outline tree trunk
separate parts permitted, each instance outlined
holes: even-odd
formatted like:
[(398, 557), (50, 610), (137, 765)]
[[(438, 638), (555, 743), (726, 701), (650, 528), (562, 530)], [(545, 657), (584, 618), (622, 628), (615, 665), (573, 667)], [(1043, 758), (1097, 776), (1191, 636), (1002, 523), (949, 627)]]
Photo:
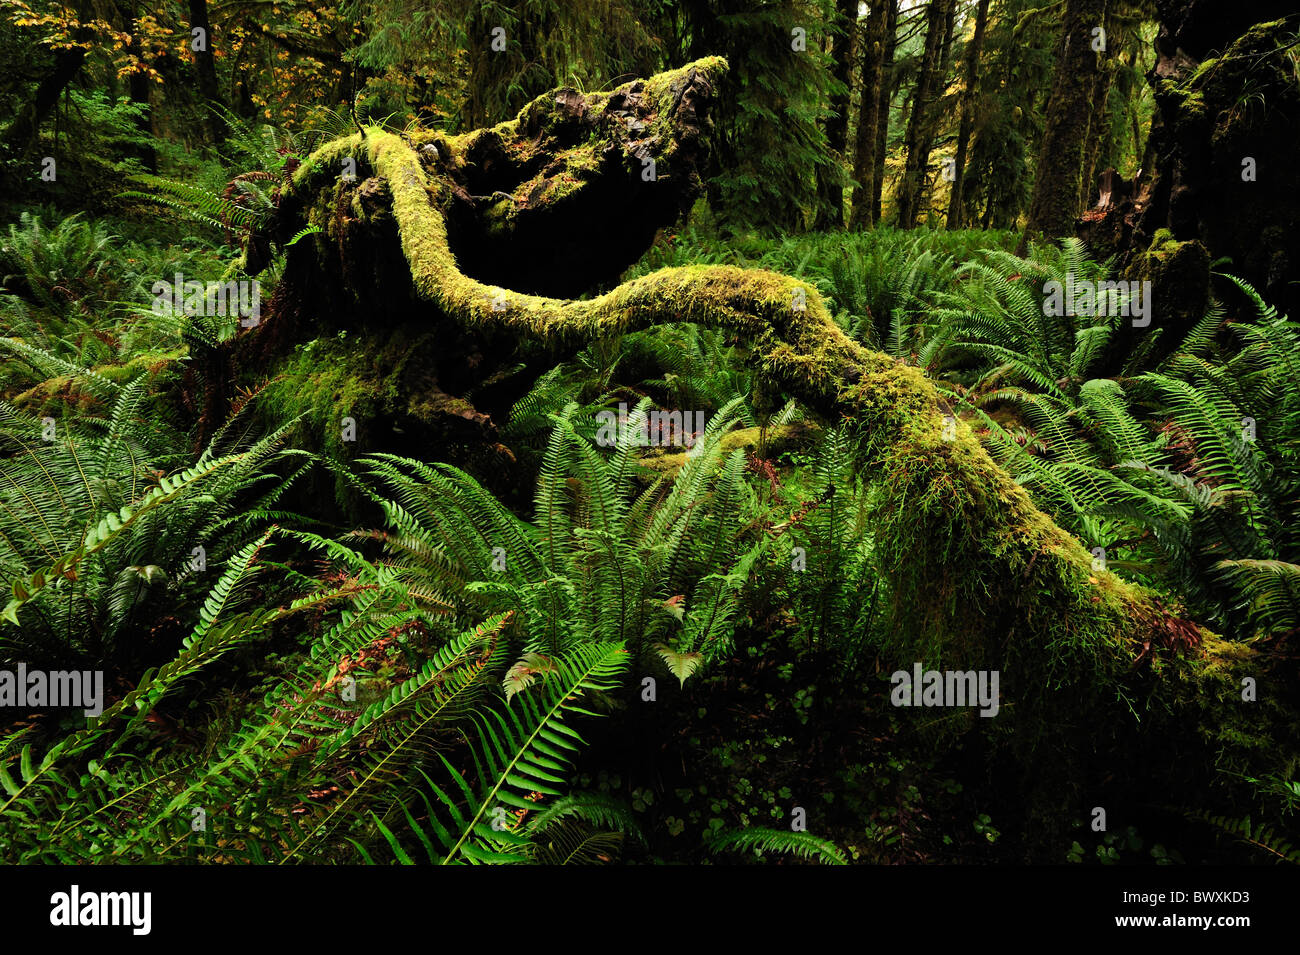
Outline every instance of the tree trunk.
[[(1156, 107), (1139, 178), (1117, 198), (1090, 211), (1075, 227), (1099, 257), (1117, 256), (1123, 278), (1151, 282), (1151, 328), (1137, 329), (1121, 323), (1112, 340), (1106, 362), (1116, 368), (1157, 329), (1161, 334), (1146, 356), (1151, 363), (1177, 349), (1208, 308), (1211, 258), (1230, 257), (1232, 273), (1246, 279), (1283, 314), (1300, 315), (1300, 286), (1293, 280), (1300, 263), (1300, 232), (1294, 226), (1294, 200), (1300, 192), (1300, 169), (1293, 160), (1296, 124), (1300, 119), (1300, 88), (1287, 56), (1292, 43), (1284, 18), (1293, 5), (1283, 0), (1263, 0), (1254, 6), (1227, 0), (1164, 0), (1156, 4), (1162, 25), (1156, 40), (1157, 61), (1148, 78), (1155, 90)], [(1256, 106), (1246, 107), (1242, 90), (1253, 90)]]
[(14, 159), (20, 158), (26, 154), (37, 138), (41, 127), (57, 103), (60, 96), (82, 67), (87, 51), (80, 47), (56, 50), (54, 68), (40, 82), (30, 107), (18, 113), (5, 131), (3, 141), (5, 154)]
[(878, 224), (881, 220), (884, 173), (888, 147), (888, 135), (890, 116), (890, 108), (896, 84), (896, 74), (894, 59), (897, 46), (897, 33), (899, 0), (885, 0), (887, 16), (885, 26), (884, 56), (882, 62), (882, 77), (880, 98), (877, 111), (877, 124), (872, 199), (872, 221)]
[[(142, 107), (142, 114), (136, 125), (146, 142), (134, 148), (135, 154), (145, 169), (152, 173), (157, 173), (157, 156), (152, 144), (154, 132), (151, 103), (151, 80), (147, 72), (137, 69), (131, 72), (127, 79), (128, 96), (132, 102)], [(133, 2), (124, 2), (117, 8), (130, 38), (126, 49), (143, 64), (147, 53), (141, 46), (138, 22), (140, 11)]]
[[(1095, 192), (1095, 178), (1100, 172), (1097, 165), (1102, 149), (1103, 140), (1108, 139), (1109, 112), (1107, 108), (1113, 75), (1110, 69), (1101, 69), (1096, 77), (1093, 90), (1090, 96), (1091, 110), (1085, 137), (1080, 179), (1080, 189), (1076, 209), (1086, 208)], [(1110, 39), (1108, 30), (1108, 44)]]
[(875, 183), (875, 159), (874, 150), (878, 136), (877, 127), (881, 112), (883, 66), (886, 42), (885, 32), (889, 18), (885, 5), (893, 5), (894, 0), (877, 0), (871, 5), (870, 14), (862, 33), (862, 53), (860, 61), (860, 76), (861, 90), (859, 114), (855, 137), (854, 176), (856, 183), (852, 195), (851, 229), (869, 228), (873, 223), (873, 198), (876, 194)]
[(207, 109), (206, 125), (211, 143), (216, 144), (222, 142), (227, 134), (225, 120), (211, 107), (224, 105), (221, 99), (214, 54), (215, 41), (210, 21), (207, 0), (188, 0), (190, 29), (202, 29), (204, 40), (203, 49), (194, 51), (199, 90)]
[(814, 227), (820, 230), (843, 229), (844, 223), (843, 168), (846, 148), (850, 95), (849, 91), (856, 6), (855, 0), (836, 0), (834, 24), (836, 28), (832, 41), (832, 75), (837, 88), (830, 101), (830, 114), (826, 120), (825, 131), (830, 162), (818, 168), (818, 208)]
[(911, 114), (909, 118), (904, 143), (906, 162), (898, 196), (899, 228), (909, 229), (915, 227), (924, 186), (924, 177), (928, 160), (932, 106), (941, 85), (938, 71), (940, 52), (952, 9), (953, 0), (930, 0), (927, 14), (925, 42)]
[(974, 125), (975, 109), (978, 97), (979, 62), (982, 51), (991, 0), (979, 0), (976, 16), (973, 36), (967, 52), (965, 86), (961, 106), (961, 117), (954, 161), (954, 180), (952, 184), (946, 226), (950, 231), (961, 228), (963, 220), (963, 186), (967, 151)]
[[(150, 141), (154, 134), (152, 118), (150, 81), (148, 75), (140, 72), (133, 72), (129, 78), (128, 88), (131, 101), (145, 108), (137, 125), (138, 131)], [(152, 173), (157, 173), (157, 155), (149, 141), (136, 147), (135, 152), (145, 169)]]
[[(948, 4), (945, 19), (944, 34), (942, 43), (938, 69), (938, 75), (942, 81), (948, 74), (956, 21), (956, 15), (960, 0), (951, 0)], [(944, 87), (941, 83), (937, 91), (942, 92)]]
[(1061, 45), (1055, 68), (1051, 92), (1045, 108), (1046, 124), (1039, 152), (1024, 242), (1036, 235), (1055, 237), (1072, 234), (1079, 208), (1080, 179), (1089, 121), (1092, 111), (1090, 99), (1099, 77), (1098, 57), (1104, 55), (1093, 50), (1093, 30), (1104, 24), (1107, 0), (1065, 0)]

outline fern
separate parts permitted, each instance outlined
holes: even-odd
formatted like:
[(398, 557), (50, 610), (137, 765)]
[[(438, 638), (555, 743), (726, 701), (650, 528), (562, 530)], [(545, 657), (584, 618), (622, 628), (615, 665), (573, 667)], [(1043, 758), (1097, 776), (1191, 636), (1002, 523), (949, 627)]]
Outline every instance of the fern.
[(751, 828), (743, 830), (721, 833), (708, 840), (707, 847), (715, 855), (731, 852), (765, 854), (769, 853), (791, 855), (804, 860), (832, 865), (848, 865), (847, 860), (842, 850), (830, 841), (805, 832), (786, 831), (761, 828)]
[(528, 841), (519, 819), (535, 809), (538, 796), (560, 796), (561, 773), (577, 751), (582, 739), (568, 724), (573, 715), (594, 715), (578, 703), (584, 695), (608, 692), (627, 663), (627, 653), (621, 645), (602, 643), (576, 647), (533, 687), (515, 695), (509, 706), (482, 710), (475, 719), (479, 744), (474, 750), (476, 790), (444, 756), (442, 763), (453, 784), (450, 796), (439, 786), (434, 790), (440, 804), (430, 816), (424, 844), (432, 862), (508, 863), (525, 861)]
[(1277, 862), (1284, 862), (1300, 866), (1300, 848), (1295, 847), (1272, 827), (1264, 823), (1252, 823), (1251, 817), (1233, 818), (1222, 815), (1212, 815), (1203, 811), (1197, 811), (1189, 814), (1191, 818), (1198, 819), (1265, 854)]

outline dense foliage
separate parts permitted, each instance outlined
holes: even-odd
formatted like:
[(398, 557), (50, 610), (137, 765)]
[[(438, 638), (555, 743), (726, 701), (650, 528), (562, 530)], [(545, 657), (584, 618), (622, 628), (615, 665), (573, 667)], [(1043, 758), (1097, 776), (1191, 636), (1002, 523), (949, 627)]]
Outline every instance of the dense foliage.
[[(671, 266), (732, 265), (792, 275), (818, 290), (846, 335), (935, 381), (950, 409), (1045, 514), (1094, 553), (1096, 574), (1116, 574), (1222, 639), (1287, 661), (1300, 627), (1300, 329), (1228, 260), (1213, 261), (1187, 314), (1135, 339), (1126, 316), (1051, 311), (1046, 299), (1137, 275), (1117, 253), (1027, 226), (1067, 2), (760, 2), (320, 3), (83, 6), (0, 0), (1, 95), (15, 118), (0, 136), (8, 196), (0, 259), (0, 668), (103, 671), (103, 712), (26, 705), (0, 709), (0, 853), (6, 862), (606, 863), (613, 862), (1295, 862), (1300, 781), (1287, 772), (1190, 772), (1179, 790), (1144, 775), (1141, 754), (1104, 738), (1078, 740), (1090, 803), (1130, 806), (1099, 832), (1073, 794), (1055, 822), (1020, 763), (966, 711), (931, 718), (889, 706), (893, 623), (906, 609), (956, 596), (914, 593), (887, 562), (908, 548), (911, 519), (855, 462), (862, 433), (760, 383), (744, 336), (684, 322), (603, 337), (558, 359), (522, 342), (483, 387), (496, 401), (493, 466), (465, 447), (487, 443), (468, 431), (441, 447), (356, 448), (337, 421), (344, 361), (369, 347), (324, 324), (292, 349), (295, 379), (246, 365), (247, 315), (158, 305), (157, 281), (233, 282), (257, 252), (262, 308), (272, 310), (287, 259), (321, 227), (259, 250), (259, 236), (317, 146), (359, 128), (457, 133), (500, 122), (552, 88), (601, 89), (709, 54), (729, 57), (706, 192), (683, 223), (660, 232), (625, 280)], [(1093, 91), (1090, 140), (1076, 163), (1071, 221), (1091, 203), (1096, 172), (1137, 173), (1155, 104), (1145, 79), (1158, 22), (1148, 3), (1102, 4), (1112, 56)], [(1201, 638), (1191, 626), (1138, 656), (1158, 677), (1160, 654), (1192, 652)], [(850, 216), (867, 167), (875, 168), (880, 215)], [(1180, 253), (1164, 234), (1146, 255), (1160, 266)], [(678, 441), (654, 440), (673, 408)], [(950, 212), (952, 157), (965, 184)], [(202, 50), (191, 41), (196, 9), (207, 23)]]

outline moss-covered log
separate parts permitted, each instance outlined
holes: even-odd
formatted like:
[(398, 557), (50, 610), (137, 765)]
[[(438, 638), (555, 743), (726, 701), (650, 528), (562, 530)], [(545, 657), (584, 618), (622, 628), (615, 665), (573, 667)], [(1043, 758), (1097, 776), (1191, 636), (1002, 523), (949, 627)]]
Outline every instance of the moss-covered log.
[[(377, 129), (332, 143), (301, 167), (268, 226), (250, 242), (245, 262), (250, 273), (264, 268), (274, 243), (288, 249), (286, 272), (262, 328), (238, 341), (236, 361), (249, 387), (269, 378), (267, 398), (289, 416), (305, 415), (318, 442), (342, 448), (342, 419), (366, 420), (347, 451), (384, 450), (441, 457), (500, 477), (499, 492), (507, 488), (511, 452), (497, 441), (495, 424), (549, 362), (546, 354), (526, 353), (516, 329), (497, 323), (466, 323), (425, 294), (426, 280), (409, 269), (399, 232), (394, 183), (375, 168), (388, 142), (411, 152), (413, 176), (438, 186), (419, 200), (436, 225), (450, 267), (478, 281), (486, 310), (509, 309), (508, 298), (519, 291), (574, 296), (611, 284), (702, 191), (712, 94), (725, 63), (710, 58), (672, 72), (625, 84), (610, 92), (585, 94), (565, 88), (537, 98), (510, 121), (455, 137), (422, 130), (401, 142)], [(289, 243), (309, 222), (324, 231)], [(219, 407), (208, 416), (214, 424), (222, 419)], [(312, 355), (298, 353), (310, 341)]]
[[(282, 236), (311, 223), (325, 230), (292, 249), (283, 282), (286, 295), (312, 299), (311, 283), (332, 283), (342, 297), (337, 310), (368, 315), (365, 334), (375, 335), (397, 321), (405, 343), (419, 330), (434, 357), (442, 346), (463, 355), (463, 342), (531, 343), (564, 353), (598, 337), (688, 321), (742, 336), (765, 386), (783, 389), (827, 421), (848, 423), (857, 431), (859, 473), (879, 486), (876, 546), (893, 601), (891, 663), (1000, 670), (1003, 702), (996, 733), (1057, 783), (1106, 747), (1105, 739), (1131, 734), (1135, 719), (1173, 729), (1172, 741), (1204, 735), (1209, 745), (1189, 762), (1178, 762), (1191, 753), (1153, 752), (1170, 770), (1216, 763), (1256, 773), (1294, 758), (1271, 741), (1295, 738), (1291, 713), (1264, 690), (1259, 703), (1242, 702), (1241, 680), (1249, 676), (1266, 686), (1268, 663), (1248, 647), (1224, 643), (1148, 592), (1107, 571), (1094, 570), (1091, 554), (1036, 507), (1024, 489), (993, 461), (966, 424), (954, 420), (938, 391), (919, 369), (863, 347), (841, 332), (814, 286), (783, 275), (720, 265), (663, 269), (583, 300), (534, 295), (473, 276), (458, 262), (449, 214), (465, 181), (459, 169), (484, 136), (403, 136), (372, 128), (324, 146), (298, 174), (285, 209), (301, 209), (301, 218), (278, 224)], [(638, 88), (661, 116), (725, 66), (714, 59), (654, 78)], [(529, 109), (489, 134), (507, 153), (547, 123)], [(656, 147), (669, 170), (690, 145), (667, 127)], [(280, 321), (295, 330), (302, 323), (276, 314), (256, 334), (274, 342)], [(623, 96), (617, 92), (586, 101), (586, 114)], [(584, 265), (531, 252), (558, 269), (581, 269)], [(357, 183), (340, 180), (343, 159), (355, 160)], [(369, 243), (362, 257), (351, 257), (350, 232)], [(340, 276), (327, 272), (341, 253)]]

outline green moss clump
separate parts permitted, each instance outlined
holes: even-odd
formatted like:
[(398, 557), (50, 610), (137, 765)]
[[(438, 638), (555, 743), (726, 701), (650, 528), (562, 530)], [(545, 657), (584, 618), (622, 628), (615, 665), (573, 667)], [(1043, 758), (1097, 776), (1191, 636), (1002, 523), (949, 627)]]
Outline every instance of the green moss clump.
[(296, 421), (293, 437), (309, 448), (329, 450), (340, 458), (352, 457), (353, 451), (343, 439), (343, 419), (352, 418), (357, 422), (359, 435), (364, 433), (364, 423), (376, 414), (394, 395), (387, 393), (373, 354), (362, 343), (336, 339), (316, 339), (299, 346), (291, 357), (282, 364), (276, 377), (267, 383), (262, 394), (262, 404), (276, 419)]
[[(175, 349), (135, 354), (125, 362), (100, 365), (90, 368), (89, 373), (99, 380), (121, 385), (140, 378), (150, 383), (150, 394), (166, 393), (179, 377), (178, 362), (186, 356), (188, 350), (182, 346)], [(101, 402), (80, 376), (54, 376), (15, 395), (11, 400), (15, 406), (35, 415), (57, 415), (65, 411), (83, 411), (100, 406)]]
[(1136, 257), (1124, 274), (1130, 281), (1151, 281), (1150, 299), (1155, 327), (1177, 329), (1189, 326), (1201, 317), (1208, 304), (1210, 288), (1210, 258), (1205, 246), (1198, 240), (1177, 241), (1169, 229), (1158, 229), (1146, 252)]
[[(764, 446), (769, 456), (804, 442), (816, 429), (809, 422), (797, 422), (765, 430), (759, 427), (739, 428), (729, 432), (722, 437), (720, 443), (723, 453)], [(651, 452), (640, 458), (640, 463), (655, 472), (672, 477), (686, 464), (689, 452), (661, 453)]]

